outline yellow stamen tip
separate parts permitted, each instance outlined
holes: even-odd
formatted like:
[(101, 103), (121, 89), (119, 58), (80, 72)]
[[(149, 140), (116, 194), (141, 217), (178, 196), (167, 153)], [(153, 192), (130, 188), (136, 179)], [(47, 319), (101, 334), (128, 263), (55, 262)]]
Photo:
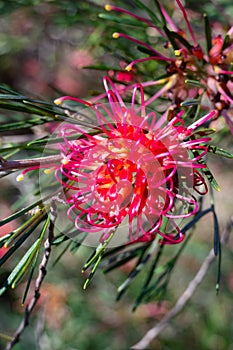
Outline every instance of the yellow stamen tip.
[(114, 32), (112, 35), (113, 38), (115, 39), (119, 38), (120, 35), (118, 34), (120, 33)]
[(181, 51), (179, 50), (174, 50), (174, 53), (176, 57), (179, 57), (181, 55)]
[(65, 165), (69, 163), (69, 159), (65, 158), (63, 159), (62, 159), (61, 163)]
[(44, 172), (46, 174), (51, 174), (53, 171), (53, 169), (45, 169)]
[(132, 70), (132, 66), (130, 64), (126, 66), (125, 69), (125, 70), (129, 72), (130, 71)]
[(24, 180), (24, 176), (25, 175), (21, 174), (16, 177), (16, 181), (19, 182)]
[(108, 4), (105, 5), (105, 10), (107, 11), (111, 11), (112, 10), (112, 6)]
[(221, 70), (218, 66), (214, 66), (214, 70), (216, 74), (218, 74), (222, 71)]
[(56, 105), (61, 105), (61, 101), (59, 97), (58, 99), (55, 99), (54, 102)]

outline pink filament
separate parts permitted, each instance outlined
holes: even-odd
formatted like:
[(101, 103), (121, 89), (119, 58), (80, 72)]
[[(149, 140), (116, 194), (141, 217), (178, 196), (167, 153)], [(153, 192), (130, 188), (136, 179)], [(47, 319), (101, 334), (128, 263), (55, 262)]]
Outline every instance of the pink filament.
[(189, 31), (193, 41), (194, 45), (194, 46), (198, 46), (198, 44), (193, 31), (186, 12), (180, 0), (176, 0), (176, 1), (182, 12), (187, 25)]
[[(179, 194), (179, 172), (190, 168), (194, 178), (193, 189), (199, 194), (206, 194), (208, 189), (202, 176), (197, 169), (206, 167), (198, 162), (207, 152), (206, 144), (211, 139), (206, 137), (184, 141), (184, 137), (190, 136), (196, 129), (215, 115), (214, 111), (203, 117), (186, 129), (182, 116), (185, 111), (182, 111), (163, 127), (161, 123), (157, 121), (155, 113), (146, 114), (146, 106), (170, 87), (166, 86), (148, 100), (144, 100), (143, 84), (134, 84), (130, 108), (126, 107), (117, 88), (109, 77), (104, 77), (104, 84), (109, 101), (110, 109), (100, 102), (90, 106), (95, 112), (101, 131), (98, 135), (90, 135), (84, 130), (77, 126), (64, 125), (60, 131), (65, 143), (61, 145), (61, 151), (65, 161), (56, 172), (56, 179), (66, 188), (72, 191), (66, 202), (70, 205), (67, 214), (79, 230), (90, 232), (103, 232), (103, 237), (108, 237), (110, 230), (116, 228), (127, 216), (128, 220), (128, 232), (132, 242), (144, 240), (149, 242), (156, 232), (162, 236), (166, 244), (174, 244), (183, 241), (184, 235), (172, 220), (191, 217), (199, 210), (197, 202), (188, 191), (184, 189)], [(175, 229), (175, 233), (165, 233), (160, 231), (163, 217), (169, 218)], [(191, 210), (187, 213), (177, 213), (176, 209), (177, 205), (181, 207), (185, 205), (191, 206)], [(83, 137), (75, 141), (68, 141), (68, 135), (83, 133)], [(141, 102), (136, 111), (137, 93)], [(105, 158), (99, 157), (101, 153), (106, 154)], [(189, 157), (188, 152), (193, 152), (193, 157)], [(97, 151), (97, 159), (92, 153)]]

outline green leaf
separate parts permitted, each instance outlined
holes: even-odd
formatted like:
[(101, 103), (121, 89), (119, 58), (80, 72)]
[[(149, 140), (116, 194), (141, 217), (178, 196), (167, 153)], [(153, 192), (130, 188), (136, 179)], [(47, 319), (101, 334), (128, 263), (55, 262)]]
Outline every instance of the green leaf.
[(69, 240), (69, 241), (60, 253), (56, 258), (54, 262), (53, 261), (53, 266), (55, 266), (60, 260), (63, 256), (68, 250), (72, 244), (72, 240), (71, 240), (67, 237)]
[[(145, 282), (134, 304), (133, 311), (135, 311), (138, 306), (144, 301), (146, 302), (152, 299), (157, 298), (157, 299), (164, 298), (170, 278), (178, 259), (189, 241), (192, 235), (190, 234), (184, 241), (180, 246), (179, 250), (170, 260), (163, 264), (156, 267), (159, 262), (163, 252), (164, 246), (160, 246), (154, 260), (151, 265)], [(153, 279), (154, 275), (156, 275), (155, 281)]]
[(233, 158), (233, 154), (228, 151), (221, 148), (217, 146), (213, 145), (209, 145), (207, 146), (208, 152), (209, 152), (214, 154), (220, 156), (231, 159)]
[(4, 99), (11, 100), (20, 100), (22, 101), (25, 97), (26, 96), (19, 95), (13, 94), (15, 95), (11, 94), (0, 94), (0, 100), (6, 100)]
[(106, 249), (109, 243), (113, 237), (116, 229), (114, 229), (110, 234), (107, 239), (98, 245), (96, 249), (93, 253), (92, 255), (85, 264), (82, 270), (82, 272), (83, 272), (89, 268), (91, 266), (93, 266), (89, 275), (84, 284), (83, 289), (85, 290), (93, 277), (96, 271), (96, 270), (100, 263)]
[(213, 215), (214, 227), (214, 251), (216, 257), (219, 253), (221, 245), (220, 234), (218, 219), (215, 210), (214, 205), (211, 206), (211, 207)]
[(10, 237), (6, 243), (4, 244), (8, 247), (10, 247), (17, 238), (34, 224), (39, 218), (40, 221), (40, 212), (39, 215), (37, 214), (33, 216), (32, 216), (26, 221), (22, 224), (16, 229), (10, 233)]
[[(49, 138), (44, 138), (36, 140), (31, 141), (27, 143), (28, 148), (29, 147), (33, 145), (40, 145), (53, 144), (65, 141), (63, 137), (51, 137)], [(76, 140), (81, 138), (84, 137), (83, 135), (79, 134), (75, 134), (71, 136), (67, 136), (67, 140)], [(99, 131), (95, 131), (97, 132), (92, 131), (94, 132), (89, 133), (89, 135), (96, 135), (101, 132)], [(76, 122), (77, 124), (77, 121)]]
[(186, 107), (200, 104), (200, 99), (189, 99), (191, 100), (186, 100), (180, 104), (182, 107)]
[[(219, 192), (220, 191), (220, 187), (215, 178), (210, 177), (210, 178), (207, 179), (210, 181), (210, 182), (212, 186), (215, 190)], [(211, 175), (212, 177), (212, 174)]]
[[(117, 300), (119, 300), (126, 291), (129, 286), (135, 278), (142, 270), (147, 263), (151, 256), (154, 250), (157, 248), (158, 242), (157, 240), (156, 240), (152, 242), (150, 247), (146, 246), (140, 253), (138, 261), (135, 266), (130, 273), (125, 281), (119, 286), (117, 290), (118, 294), (117, 296)], [(146, 250), (148, 249), (148, 251), (146, 254)]]
[(200, 82), (195, 80), (194, 80), (189, 79), (185, 80), (185, 83), (189, 85), (197, 87), (206, 89), (206, 86), (201, 83)]
[(176, 32), (172, 31), (170, 31), (170, 38), (172, 37), (174, 42), (175, 38), (176, 39), (183, 45), (187, 48), (190, 53), (192, 53), (192, 48), (193, 48), (191, 44), (189, 44), (189, 42)]
[(10, 110), (22, 112), (27, 113), (31, 113), (43, 116), (44, 114), (44, 113), (34, 108), (34, 109), (26, 107), (25, 105), (17, 103), (1, 102), (0, 100), (0, 108), (2, 108)]
[(145, 27), (147, 26), (145, 23), (134, 18), (129, 17), (127, 18), (123, 16), (109, 14), (107, 13), (102, 13), (98, 15), (99, 18), (104, 19), (110, 21), (112, 21), (116, 23), (120, 23), (122, 25), (130, 25), (138, 27)]
[(152, 11), (149, 7), (139, 0), (134, 0), (134, 2), (138, 7), (139, 8), (146, 11), (149, 15), (156, 25), (160, 25), (160, 22), (154, 12), (155, 11)]
[(22, 305), (24, 304), (29, 290), (33, 275), (36, 265), (39, 255), (40, 251), (40, 250), (41, 249), (38, 249), (33, 260), (31, 265), (29, 274), (27, 282), (24, 293), (22, 300)]
[(30, 119), (28, 120), (16, 122), (0, 125), (0, 132), (3, 132), (13, 130), (21, 129), (30, 128), (36, 125), (41, 125), (54, 120), (54, 119), (46, 117), (42, 117), (40, 118)]
[[(216, 132), (216, 130), (208, 128), (201, 128), (203, 129), (198, 129), (196, 132), (192, 133), (193, 136), (200, 137), (206, 136), (212, 134)], [(208, 149), (208, 146), (207, 147)]]
[(172, 270), (173, 270), (174, 265), (167, 263), (161, 266), (161, 272), (153, 282), (146, 287), (142, 288), (142, 289), (137, 297), (133, 307), (133, 311), (135, 311), (140, 304), (144, 301), (145, 302), (149, 302), (153, 297), (153, 299), (157, 299), (164, 298), (166, 292), (167, 286), (169, 282)]
[(7, 234), (1, 237), (0, 238), (0, 248), (2, 248), (7, 240), (10, 238), (11, 234)]
[[(19, 281), (22, 277), (28, 268), (31, 262), (34, 258), (36, 255), (36, 261), (37, 259), (42, 242), (44, 238), (44, 236), (49, 224), (50, 224), (50, 218), (48, 215), (47, 220), (46, 220), (39, 238), (34, 243), (20, 261), (18, 265), (17, 264), (19, 272), (12, 283), (12, 288), (15, 288)], [(21, 266), (21, 269), (18, 267)], [(35, 259), (34, 262), (35, 263), (36, 263)]]
[(59, 245), (70, 239), (69, 237), (62, 233), (63, 234), (58, 235), (60, 236), (55, 237), (52, 243), (52, 245)]
[(113, 68), (113, 67), (102, 64), (97, 64), (99, 65), (95, 65), (85, 66), (81, 68), (84, 69), (99, 70), (103, 71), (102, 70), (110, 71), (109, 70), (115, 71), (119, 71), (119, 68)]
[(182, 227), (182, 234), (184, 234), (192, 228), (202, 217), (206, 215), (210, 212), (211, 212), (211, 208), (208, 208), (204, 210), (199, 212), (196, 214), (195, 215), (193, 220), (191, 220), (188, 224), (187, 223), (183, 229)]
[[(17, 93), (10, 94), (6, 93), (2, 93), (1, 95), (0, 93), (0, 107), (6, 109), (23, 112), (28, 113), (55, 118), (56, 118), (57, 113), (58, 114), (65, 116), (65, 111), (63, 107), (62, 106), (58, 106), (53, 103), (37, 100), (21, 95)], [(8, 90), (4, 89), (1, 90), (9, 92)]]
[(178, 44), (176, 43), (173, 33), (175, 32), (172, 32), (168, 29), (166, 25), (163, 28), (172, 46), (174, 50), (178, 50), (179, 48)]
[(13, 157), (15, 155), (19, 152), (20, 152), (20, 149), (18, 148), (16, 148), (10, 152), (4, 154), (4, 159), (6, 160)]
[[(220, 191), (220, 187), (217, 182), (210, 170), (207, 166), (206, 167), (201, 169), (201, 170), (207, 178), (210, 183), (214, 189), (218, 191), (218, 192)], [(197, 162), (201, 163), (200, 161)]]
[(206, 48), (208, 54), (212, 46), (212, 42), (211, 29), (209, 20), (207, 15), (205, 12), (204, 17), (204, 26), (205, 30), (206, 44)]
[(161, 19), (163, 23), (163, 25), (166, 25), (166, 20), (163, 14), (159, 3), (158, 0), (154, 0), (154, 2), (161, 17)]
[(28, 268), (30, 264), (36, 255), (38, 255), (38, 250), (40, 250), (41, 244), (43, 240), (46, 231), (50, 222), (50, 217), (47, 217), (47, 219), (44, 225), (41, 233), (40, 236), (32, 245), (24, 255), (17, 265), (15, 267), (8, 277), (3, 286), (0, 290), (0, 296), (3, 294), (6, 289), (10, 286), (13, 288), (15, 288), (17, 284), (24, 274)]
[(41, 241), (39, 238), (38, 240), (34, 242), (34, 243), (31, 247), (27, 252), (16, 266), (15, 268), (10, 275), (7, 280), (7, 285), (12, 285), (10, 286), (14, 289), (20, 280), (27, 270), (31, 262), (41, 245)]
[(0, 290), (0, 297), (10, 285), (13, 289), (14, 288), (17, 281), (21, 278), (25, 271), (27, 267), (28, 266), (35, 255), (36, 252), (40, 244), (40, 240), (38, 239), (31, 247), (23, 257), (13, 270), (7, 279), (3, 286)]
[[(119, 252), (114, 254), (115, 250), (108, 252), (103, 256), (103, 260), (101, 263), (101, 267), (104, 267), (104, 273), (107, 273), (114, 269), (119, 267), (136, 257), (138, 257), (141, 252), (144, 248), (145, 247), (140, 246), (129, 250), (121, 251)], [(118, 248), (121, 249), (125, 249), (122, 246)]]
[[(0, 296), (4, 293), (7, 288), (12, 284), (17, 277), (29, 257), (29, 254), (32, 254), (32, 250), (35, 249), (35, 243), (37, 243), (37, 240), (24, 256), (20, 262), (18, 263), (9, 276), (3, 285), (0, 289)], [(32, 231), (28, 231), (18, 242), (21, 240), (21, 245), (25, 239), (29, 236)], [(16, 245), (10, 249), (7, 253), (14, 249), (14, 252), (18, 247), (18, 245)], [(4, 258), (6, 254), (5, 254), (3, 258)], [(12, 251), (11, 254), (9, 255), (12, 255)]]
[[(149, 55), (150, 56), (154, 56), (155, 54), (154, 52), (147, 48), (140, 45), (137, 45), (137, 49), (141, 52)], [(162, 63), (165, 62), (161, 60), (157, 61)], [(166, 61), (165, 63), (167, 63)]]
[(223, 48), (222, 46), (222, 51), (226, 49), (230, 44), (230, 38), (229, 34), (226, 34), (225, 38), (224, 39)]
[[(48, 101), (37, 100), (32, 98), (26, 97), (28, 96), (20, 95), (19, 93), (4, 89), (5, 91), (13, 93), (11, 94), (0, 94), (0, 100), (6, 100), (4, 99), (11, 100), (18, 100), (26, 104), (26, 103), (30, 104), (37, 105), (36, 107), (41, 108), (45, 108), (41, 106), (47, 106), (51, 108), (49, 110), (53, 111), (53, 108), (57, 108), (60, 109), (60, 107), (59, 107), (53, 103), (47, 102)], [(3, 89), (0, 85), (0, 90), (4, 90)]]
[(28, 212), (32, 209), (38, 206), (46, 201), (46, 200), (51, 197), (49, 196), (41, 200), (39, 200), (28, 206), (19, 211), (0, 221), (0, 227), (13, 220), (14, 220)]
[(8, 93), (10, 93), (14, 95), (20, 95), (18, 93), (10, 88), (6, 85), (0, 85), (0, 91), (4, 91)]
[(22, 235), (8, 251), (4, 254), (0, 260), (0, 266), (1, 266), (6, 262), (9, 257), (13, 255), (18, 248), (22, 245), (29, 236), (33, 233), (35, 229), (45, 217), (46, 217), (47, 213), (44, 213), (42, 217), (32, 226), (31, 226), (29, 230), (22, 234)]

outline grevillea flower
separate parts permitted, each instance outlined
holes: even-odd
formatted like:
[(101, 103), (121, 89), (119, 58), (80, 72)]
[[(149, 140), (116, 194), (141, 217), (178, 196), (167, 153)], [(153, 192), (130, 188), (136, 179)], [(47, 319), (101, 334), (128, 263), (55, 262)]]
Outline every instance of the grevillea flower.
[[(119, 65), (120, 65), (120, 69), (115, 71), (114, 70), (110, 70), (108, 73), (108, 75), (111, 79), (115, 79), (116, 81), (119, 85), (122, 83), (135, 83), (137, 79), (136, 80), (136, 75), (133, 69), (130, 71), (126, 71), (125, 68), (126, 63), (125, 61), (121, 61)], [(118, 89), (119, 90), (120, 86)]]
[[(165, 41), (164, 45), (159, 50), (157, 45), (156, 50), (150, 45), (124, 33), (114, 33), (112, 38), (124, 38), (145, 48), (149, 56), (132, 61), (126, 68), (128, 72), (138, 63), (154, 60), (159, 62), (163, 61), (167, 62), (167, 77), (142, 84), (153, 86), (164, 85), (151, 98), (151, 102), (161, 96), (165, 96), (171, 100), (174, 107), (180, 107), (188, 99), (198, 99), (205, 110), (211, 106), (218, 112), (216, 116), (223, 115), (232, 132), (233, 132), (233, 126), (231, 118), (231, 113), (233, 106), (233, 99), (232, 90), (233, 88), (232, 75), (233, 27), (227, 32), (224, 39), (220, 34), (212, 38), (211, 29), (207, 18), (205, 15), (206, 51), (198, 42), (189, 20), (186, 12), (180, 1), (176, 0), (179, 7), (182, 12), (188, 31), (188, 35), (175, 24), (162, 5), (159, 4), (164, 30), (162, 30), (153, 24), (151, 20), (138, 16), (127, 10), (111, 5), (106, 5), (105, 9), (108, 11), (116, 11), (130, 16), (147, 24), (149, 27), (154, 28)], [(167, 49), (172, 52), (172, 56), (167, 56)]]
[[(83, 122), (75, 124), (67, 123), (61, 125), (58, 133), (60, 152), (59, 159), (44, 161), (39, 165), (23, 170), (19, 181), (26, 172), (42, 167), (47, 173), (55, 169), (55, 177), (63, 188), (68, 206), (68, 216), (74, 223), (78, 230), (91, 233), (98, 232), (102, 234), (101, 239), (105, 241), (114, 231), (114, 235), (120, 234), (122, 226), (129, 242), (149, 241), (154, 239), (158, 234), (162, 237), (164, 243), (180, 243), (184, 237), (176, 221), (193, 216), (198, 211), (198, 204), (195, 194), (206, 194), (208, 190), (202, 171), (206, 166), (202, 158), (207, 152), (206, 144), (211, 139), (205, 136), (197, 138), (196, 129), (214, 116), (216, 112), (211, 112), (186, 128), (182, 117), (183, 111), (177, 114), (170, 122), (166, 122), (167, 112), (158, 119), (153, 111), (147, 112), (143, 89), (140, 84), (136, 84), (132, 94), (132, 98), (130, 106), (124, 103), (118, 90), (109, 77), (105, 77), (104, 82), (108, 103), (97, 102), (93, 103), (77, 100), (87, 107), (82, 114)], [(69, 99), (76, 100), (72, 97), (66, 96), (55, 101), (60, 104)], [(135, 103), (138, 97), (141, 104)], [(84, 126), (89, 121), (88, 127)]]
[[(196, 129), (214, 116), (216, 112), (211, 112), (186, 128), (183, 117), (184, 112), (180, 111), (171, 121), (167, 122), (167, 112), (158, 119), (153, 111), (147, 112), (143, 89), (141, 84), (135, 84), (130, 105), (125, 104), (118, 90), (109, 77), (104, 77), (104, 83), (108, 103), (97, 102), (91, 103), (68, 96), (64, 96), (54, 102), (61, 104), (68, 100), (76, 100), (86, 108), (77, 118), (77, 124), (71, 123), (61, 124), (58, 131), (60, 156), (47, 156), (24, 169), (17, 179), (21, 181), (26, 173), (38, 169), (43, 169), (46, 175), (55, 169), (55, 178), (62, 186), (68, 208), (68, 218), (72, 220), (79, 231), (90, 232), (100, 232), (102, 241), (106, 239), (114, 232), (114, 236), (121, 233), (123, 226), (128, 242), (148, 241), (153, 240), (158, 233), (162, 238), (164, 243), (179, 243), (184, 238), (177, 221), (194, 215), (199, 208), (195, 194), (207, 194), (208, 188), (202, 173), (206, 166), (202, 158), (207, 152), (207, 145), (211, 138), (204, 136), (197, 136)], [(136, 103), (138, 97), (140, 104)]]

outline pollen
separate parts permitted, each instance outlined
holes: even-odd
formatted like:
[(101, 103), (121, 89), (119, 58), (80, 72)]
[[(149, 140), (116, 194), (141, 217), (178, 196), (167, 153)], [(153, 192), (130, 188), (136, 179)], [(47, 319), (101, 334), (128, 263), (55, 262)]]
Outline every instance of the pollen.
[(105, 5), (105, 10), (107, 11), (111, 11), (112, 10), (112, 6), (108, 4)]
[(21, 174), (17, 176), (16, 179), (17, 182), (20, 182), (24, 180), (24, 176), (25, 175)]
[(125, 70), (129, 72), (130, 71), (132, 70), (132, 66), (130, 64), (126, 66), (125, 69)]
[(221, 69), (217, 66), (215, 64), (214, 69), (214, 70), (216, 74), (220, 74), (221, 73)]
[(60, 98), (56, 99), (55, 98), (54, 103), (57, 105), (61, 105), (62, 102)]
[(181, 51), (179, 50), (174, 50), (174, 53), (176, 57), (182, 56), (181, 55)]
[(62, 159), (61, 163), (64, 165), (68, 164), (69, 163), (69, 159), (67, 158), (63, 158), (65, 159)]
[(45, 169), (44, 172), (46, 175), (51, 174), (53, 171), (53, 169)]
[(3, 248), (8, 249), (9, 248), (8, 243), (7, 241), (3, 246)]
[(120, 34), (116, 32), (115, 31), (112, 35), (113, 38), (115, 39), (119, 38)]

